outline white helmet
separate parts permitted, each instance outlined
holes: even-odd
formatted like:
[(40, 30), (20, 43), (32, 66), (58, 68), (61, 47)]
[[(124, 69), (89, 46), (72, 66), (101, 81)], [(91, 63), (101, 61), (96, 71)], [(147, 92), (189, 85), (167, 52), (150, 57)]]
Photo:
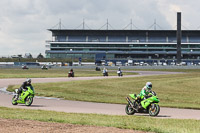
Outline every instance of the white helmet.
[(152, 83), (151, 82), (147, 82), (146, 85), (147, 89), (150, 90), (152, 89)]
[(31, 79), (29, 78), (27, 78), (26, 81), (28, 84), (31, 84)]

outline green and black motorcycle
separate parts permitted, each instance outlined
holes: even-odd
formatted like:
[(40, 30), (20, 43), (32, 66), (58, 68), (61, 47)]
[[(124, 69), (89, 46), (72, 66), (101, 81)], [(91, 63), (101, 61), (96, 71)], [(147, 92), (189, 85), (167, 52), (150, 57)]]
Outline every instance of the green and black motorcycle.
[(18, 89), (15, 89), (15, 94), (12, 99), (12, 103), (13, 105), (17, 105), (18, 103), (21, 104), (25, 104), (26, 106), (30, 106), (33, 102), (33, 98), (35, 94), (34, 92), (34, 88), (31, 86), (26, 87), (29, 89), (26, 90), (22, 89), (22, 93), (21, 94), (18, 98), (18, 100), (16, 100), (17, 94)]
[(137, 95), (135, 94), (129, 94), (130, 98), (128, 97), (126, 97), (127, 102), (128, 102), (125, 108), (125, 110), (126, 114), (131, 115), (133, 115), (135, 113), (147, 113), (151, 116), (157, 116), (159, 114), (160, 110), (160, 106), (158, 104), (160, 100), (158, 98), (155, 92), (153, 91), (145, 98), (141, 102), (137, 99)]

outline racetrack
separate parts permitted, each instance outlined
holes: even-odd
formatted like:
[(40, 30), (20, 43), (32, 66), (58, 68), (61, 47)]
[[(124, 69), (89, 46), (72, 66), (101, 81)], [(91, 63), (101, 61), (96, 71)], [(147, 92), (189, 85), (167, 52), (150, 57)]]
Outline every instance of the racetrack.
[[(4, 92), (5, 91), (0, 91), (0, 106), (15, 108), (36, 109), (47, 110), (63, 112), (84, 113), (95, 113), (99, 114), (120, 115), (126, 115), (125, 112), (125, 105), (116, 104), (96, 103), (89, 102), (73, 101), (59, 99), (53, 98), (47, 98), (35, 97), (33, 104), (29, 107), (24, 106), (26, 105), (21, 105), (13, 106), (11, 103), (12, 95), (9, 94)], [(158, 116), (158, 118), (168, 118), (187, 119), (195, 119), (200, 120), (200, 110), (184, 109), (167, 108), (161, 107), (161, 110)], [(109, 77), (86, 77), (64, 78), (32, 78), (32, 83), (55, 82), (66, 81), (79, 80), (91, 80), (95, 79), (114, 78), (120, 78), (116, 76), (111, 76)], [(139, 75), (128, 75), (123, 77), (133, 77), (144, 76), (152, 75), (173, 74), (177, 74), (177, 72), (168, 72), (148, 71), (133, 71), (139, 73)], [(15, 85), (16, 84), (20, 84), (26, 79), (0, 79), (0, 88), (4, 88), (11, 84)], [(143, 114), (135, 114), (138, 115), (145, 115)]]

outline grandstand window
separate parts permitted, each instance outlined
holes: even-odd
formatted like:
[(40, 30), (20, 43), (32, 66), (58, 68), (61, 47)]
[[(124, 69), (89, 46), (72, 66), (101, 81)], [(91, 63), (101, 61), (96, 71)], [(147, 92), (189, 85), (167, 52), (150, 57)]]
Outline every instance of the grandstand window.
[(189, 45), (184, 44), (184, 46), (182, 43), (181, 47), (184, 48), (189, 48)]
[(88, 36), (88, 41), (91, 42), (105, 42), (106, 40), (106, 36)]
[(57, 36), (57, 41), (62, 42), (62, 41), (66, 41), (66, 36)]
[(182, 36), (181, 41), (182, 43), (186, 43), (187, 41), (187, 37), (186, 36)]
[(68, 36), (68, 41), (71, 42), (86, 42), (86, 36)]
[(200, 45), (190, 45), (189, 49), (190, 48), (200, 48)]
[(109, 42), (126, 42), (126, 37), (124, 36), (109, 36), (108, 39)]
[(200, 42), (200, 37), (198, 36), (189, 36), (189, 42), (195, 43)]
[(128, 41), (131, 42), (137, 42), (135, 43), (140, 42), (146, 42), (146, 40), (145, 36), (141, 36), (135, 35), (137, 36), (128, 36)]
[(166, 42), (166, 37), (160, 37), (156, 36), (158, 37), (153, 36), (149, 36), (148, 38), (148, 42)]
[(176, 36), (168, 36), (168, 42), (176, 42), (177, 38), (176, 40)]
[(56, 47), (58, 45), (54, 44), (51, 44), (51, 47)]

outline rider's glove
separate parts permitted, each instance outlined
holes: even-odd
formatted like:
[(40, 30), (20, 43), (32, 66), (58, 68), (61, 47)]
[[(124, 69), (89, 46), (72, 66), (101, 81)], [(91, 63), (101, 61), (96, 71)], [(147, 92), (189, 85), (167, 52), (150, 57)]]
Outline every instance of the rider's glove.
[(134, 99), (137, 100), (139, 98), (137, 97)]
[(136, 100), (140, 99), (140, 96), (138, 96), (137, 95)]

